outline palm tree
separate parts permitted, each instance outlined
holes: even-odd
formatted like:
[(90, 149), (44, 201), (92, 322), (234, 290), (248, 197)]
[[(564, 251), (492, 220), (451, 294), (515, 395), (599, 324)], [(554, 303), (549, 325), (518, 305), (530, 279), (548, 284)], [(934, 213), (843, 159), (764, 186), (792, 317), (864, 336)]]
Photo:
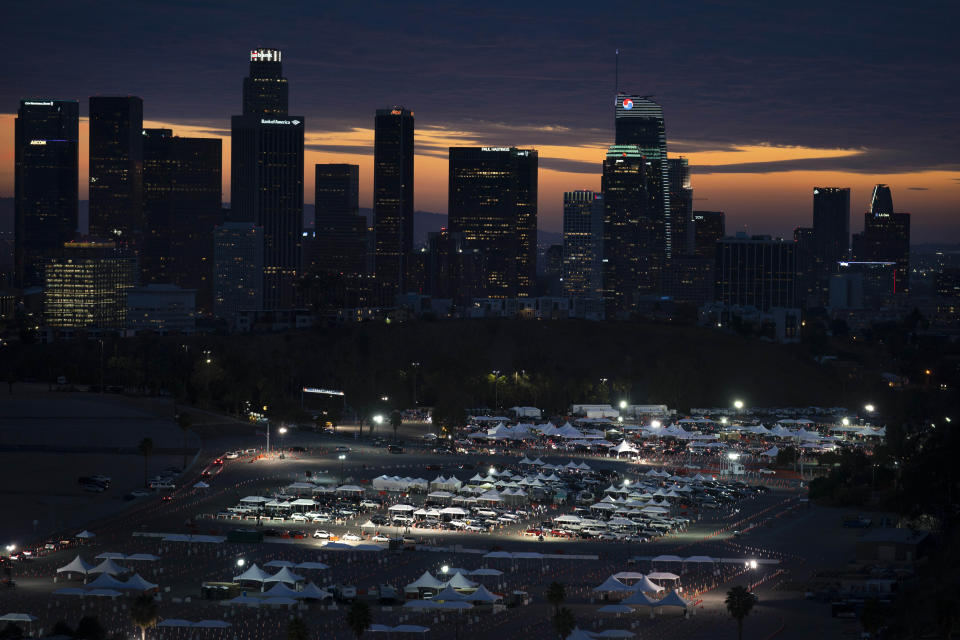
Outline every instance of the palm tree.
[(287, 627), (287, 632), (286, 636), (287, 640), (308, 640), (308, 636), (309, 636), (307, 627), (302, 618), (296, 618), (291, 620)]
[(154, 449), (154, 444), (151, 438), (145, 438), (138, 444), (138, 451), (144, 458), (144, 484), (146, 488), (148, 485), (147, 479), (148, 471), (148, 460)]
[(183, 462), (182, 469), (186, 470), (187, 462), (187, 446), (186, 442), (187, 438), (187, 433), (192, 423), (192, 418), (188, 413), (183, 412), (176, 415), (178, 427), (179, 426), (182, 432), (183, 440)]
[(553, 606), (555, 616), (558, 612), (559, 606), (562, 604), (566, 597), (565, 586), (561, 583), (557, 582), (553, 582), (547, 587), (546, 594), (547, 601)]
[(573, 632), (576, 627), (576, 620), (572, 611), (566, 607), (561, 607), (557, 612), (553, 620), (554, 626), (559, 635), (562, 640), (566, 638)]
[(346, 619), (348, 626), (352, 631), (357, 639), (359, 640), (363, 634), (372, 625), (372, 614), (369, 605), (356, 599), (352, 604), (347, 612)]
[(130, 608), (130, 617), (132, 622), (141, 629), (141, 639), (145, 640), (147, 629), (155, 626), (158, 616), (158, 606), (156, 601), (153, 596), (145, 593), (136, 597), (132, 602)]
[(728, 591), (725, 601), (726, 607), (731, 616), (738, 621), (738, 638), (742, 640), (743, 619), (748, 615), (755, 604), (757, 599), (755, 595), (742, 586), (735, 586)]
[(397, 436), (398, 430), (402, 423), (402, 414), (398, 410), (394, 410), (390, 416), (390, 423), (393, 429), (394, 433), (394, 440), (397, 440)]

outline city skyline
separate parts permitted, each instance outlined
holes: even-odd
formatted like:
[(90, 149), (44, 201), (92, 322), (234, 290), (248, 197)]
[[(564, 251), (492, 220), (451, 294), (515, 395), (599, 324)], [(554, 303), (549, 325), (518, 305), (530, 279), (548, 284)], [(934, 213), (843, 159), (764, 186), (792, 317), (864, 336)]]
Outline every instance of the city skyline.
[[(763, 24), (760, 35), (737, 23), (738, 13), (706, 5), (691, 16), (689, 36), (672, 45), (663, 33), (679, 19), (670, 9), (657, 17), (643, 37), (631, 35), (604, 13), (579, 22), (573, 14), (542, 19), (557, 30), (534, 29), (528, 43), (510, 37), (532, 18), (521, 11), (493, 10), (516, 18), (499, 31), (482, 19), (469, 36), (463, 33), (465, 16), (455, 10), (437, 16), (430, 39), (421, 24), (408, 35), (387, 24), (390, 11), (369, 25), (347, 8), (307, 10), (302, 23), (330, 29), (330, 42), (315, 46), (301, 26), (284, 28), (261, 8), (237, 13), (262, 17), (254, 33), (233, 17), (222, 18), (240, 29), (228, 39), (218, 36), (202, 43), (197, 27), (186, 27), (159, 64), (153, 41), (132, 49), (122, 59), (93, 47), (75, 62), (37, 52), (7, 74), (0, 117), (0, 196), (12, 196), (13, 114), (19, 99), (36, 96), (81, 101), (81, 198), (86, 198), (87, 142), (86, 97), (132, 93), (144, 98), (144, 126), (173, 129), (176, 135), (229, 137), (228, 115), (237, 112), (236, 78), (244, 71), (243, 53), (254, 46), (271, 45), (284, 51), (285, 74), (291, 79), (291, 101), (306, 119), (305, 195), (311, 201), (314, 163), (346, 162), (360, 165), (361, 207), (372, 205), (373, 117), (376, 109), (402, 103), (417, 112), (416, 208), (445, 214), (448, 146), (514, 146), (537, 149), (540, 155), (540, 228), (553, 231), (561, 229), (563, 191), (599, 188), (603, 155), (613, 135), (613, 50), (621, 47), (620, 89), (652, 95), (663, 106), (670, 155), (690, 159), (696, 210), (726, 210), (729, 229), (788, 236), (793, 227), (809, 224), (813, 185), (851, 187), (852, 232), (859, 231), (858, 214), (867, 210), (872, 185), (886, 182), (897, 192), (898, 210), (913, 212), (915, 243), (959, 235), (960, 182), (954, 141), (942, 134), (956, 118), (957, 91), (942, 84), (956, 63), (945, 38), (926, 37), (945, 27), (920, 12), (901, 13), (892, 5), (867, 14), (841, 7), (841, 17), (858, 18), (858, 30), (810, 25), (818, 12), (788, 25), (774, 21), (776, 10), (770, 7), (746, 23)], [(400, 72), (396, 61), (383, 59), (378, 66), (359, 43), (390, 33), (399, 47), (414, 38)], [(704, 32), (711, 19), (742, 36), (753, 57), (715, 54), (717, 36)], [(72, 19), (94, 31), (106, 29), (67, 9), (46, 25), (41, 40), (61, 36), (66, 44), (73, 42)], [(583, 32), (549, 62), (532, 46), (554, 46), (576, 23)], [(874, 100), (879, 82), (887, 95), (909, 96), (911, 118), (903, 119), (903, 108)], [(896, 60), (874, 54), (884, 38), (901, 46)], [(17, 7), (10, 24), (36, 25), (31, 8)], [(644, 64), (646, 50), (661, 46), (663, 65)], [(96, 61), (109, 54), (112, 73), (105, 75)], [(455, 70), (442, 62), (459, 46)], [(225, 145), (223, 176), (228, 181), (230, 150)], [(782, 37), (802, 35), (805, 27), (811, 32), (785, 45)], [(31, 32), (12, 33), (14, 46)], [(116, 28), (127, 18), (123, 10), (114, 17)], [(118, 35), (117, 48), (122, 49), (128, 35)], [(426, 10), (413, 8), (408, 23)], [(183, 9), (183, 18), (203, 9)]]

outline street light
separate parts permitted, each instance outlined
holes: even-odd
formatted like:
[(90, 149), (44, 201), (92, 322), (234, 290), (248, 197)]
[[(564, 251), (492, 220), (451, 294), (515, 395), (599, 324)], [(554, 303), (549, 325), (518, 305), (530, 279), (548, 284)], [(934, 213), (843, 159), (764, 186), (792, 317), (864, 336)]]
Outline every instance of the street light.
[(498, 379), (500, 374), (500, 370), (492, 370), (493, 379), (495, 390), (495, 404), (494, 409), (497, 409), (499, 405), (498, 390)]
[(850, 421), (849, 418), (845, 417), (841, 421), (843, 426), (848, 426), (850, 425)]
[(8, 553), (8, 555), (13, 553), (12, 552), (16, 549), (16, 544), (10, 544), (6, 545), (6, 550)]
[(287, 431), (287, 427), (282, 426), (277, 430), (281, 437), (280, 440), (280, 451), (281, 459), (283, 456), (283, 443), (284, 439), (283, 436)]
[(441, 573), (445, 575), (449, 572), (449, 566), (447, 565), (443, 565), (441, 568)]
[(626, 409), (628, 405), (628, 402), (625, 400), (621, 400), (619, 404), (621, 410)]
[(728, 420), (726, 416), (724, 416), (720, 418), (721, 425), (722, 424), (727, 424)]
[(490, 466), (489, 471), (488, 469), (488, 474), (492, 476), (498, 472), (494, 466)]
[(245, 565), (245, 561), (243, 558), (239, 558), (236, 562), (237, 567), (242, 567)]
[(383, 422), (383, 416), (379, 414), (373, 416), (373, 420), (375, 424), (379, 427)]
[(735, 409), (739, 410), (738, 411), (742, 410), (744, 406), (744, 402), (740, 399), (736, 399), (733, 404)]
[(872, 404), (867, 403), (864, 407), (865, 410), (869, 413), (870, 413), (874, 412), (875, 408), (876, 407)]
[(662, 425), (661, 421), (655, 419), (651, 421), (651, 427), (655, 429), (659, 429)]
[(340, 484), (343, 485), (344, 483), (344, 462), (346, 455), (341, 453), (338, 457), (340, 461)]

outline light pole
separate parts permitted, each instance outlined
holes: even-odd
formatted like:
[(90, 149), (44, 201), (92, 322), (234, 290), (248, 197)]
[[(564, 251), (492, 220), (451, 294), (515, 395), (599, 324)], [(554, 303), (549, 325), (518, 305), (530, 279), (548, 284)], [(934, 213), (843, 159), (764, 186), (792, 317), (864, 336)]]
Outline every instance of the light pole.
[(338, 457), (340, 461), (340, 481), (341, 487), (344, 483), (344, 462), (346, 455), (341, 453)]
[(492, 373), (495, 392), (495, 396), (494, 411), (498, 408), (499, 404), (498, 395), (498, 381), (500, 370), (493, 370)]
[(417, 404), (417, 372), (421, 362), (412, 362), (411, 365), (413, 369), (413, 407), (416, 408)]
[(382, 424), (383, 420), (383, 416), (379, 414), (373, 416), (373, 421), (378, 427)]
[(283, 436), (287, 431), (287, 427), (282, 426), (277, 430), (280, 435), (280, 454), (281, 460), (284, 456), (284, 449), (283, 445), (284, 441)]

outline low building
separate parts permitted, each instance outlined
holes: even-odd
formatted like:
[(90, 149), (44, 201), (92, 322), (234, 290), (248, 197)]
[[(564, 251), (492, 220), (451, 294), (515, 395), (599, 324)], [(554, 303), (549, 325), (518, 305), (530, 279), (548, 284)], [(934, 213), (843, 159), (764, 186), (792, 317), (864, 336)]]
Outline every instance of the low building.
[(913, 562), (924, 554), (928, 536), (927, 532), (920, 531), (904, 528), (879, 528), (867, 532), (856, 541), (856, 557), (858, 562), (866, 564), (880, 562)]
[(135, 332), (150, 331), (163, 335), (170, 333), (190, 334), (196, 331), (196, 289), (183, 289), (175, 285), (167, 284), (152, 284), (144, 287), (132, 288), (127, 292), (127, 328)]

